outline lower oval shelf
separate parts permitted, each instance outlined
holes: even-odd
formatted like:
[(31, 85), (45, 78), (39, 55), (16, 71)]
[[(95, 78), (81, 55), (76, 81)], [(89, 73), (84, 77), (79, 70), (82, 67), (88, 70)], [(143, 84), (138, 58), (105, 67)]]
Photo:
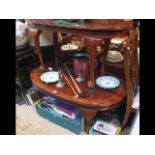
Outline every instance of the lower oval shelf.
[(56, 83), (48, 84), (43, 83), (40, 79), (40, 77), (38, 73), (38, 69), (36, 68), (32, 70), (30, 76), (32, 82), (34, 86), (35, 87), (41, 92), (54, 97), (62, 102), (63, 102), (77, 106), (83, 108), (94, 109), (107, 110), (114, 107), (118, 106), (122, 100), (126, 95), (126, 90), (124, 82), (122, 80), (120, 86), (114, 89), (110, 90), (105, 90), (100, 88), (96, 86), (96, 92), (94, 93), (89, 93), (87, 90), (87, 81), (83, 82), (84, 83), (79, 84), (80, 87), (83, 92), (83, 96), (81, 97), (75, 97), (70, 87), (64, 79), (65, 85), (63, 88), (58, 88), (56, 87)]

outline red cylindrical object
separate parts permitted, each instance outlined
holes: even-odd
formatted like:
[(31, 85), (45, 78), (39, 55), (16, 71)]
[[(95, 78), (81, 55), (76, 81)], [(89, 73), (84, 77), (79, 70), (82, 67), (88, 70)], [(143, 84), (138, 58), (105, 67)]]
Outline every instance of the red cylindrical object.
[(83, 77), (88, 78), (89, 76), (89, 61), (88, 54), (84, 53), (79, 53), (75, 55), (73, 59), (73, 68), (74, 76), (79, 76), (77, 75), (82, 74)]

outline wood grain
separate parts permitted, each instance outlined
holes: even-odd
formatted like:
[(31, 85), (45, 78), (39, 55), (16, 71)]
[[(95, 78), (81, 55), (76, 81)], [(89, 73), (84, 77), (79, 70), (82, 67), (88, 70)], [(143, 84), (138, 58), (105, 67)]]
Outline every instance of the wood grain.
[[(36, 68), (34, 69), (33, 69), (30, 75), (31, 80), (35, 86), (36, 87), (42, 92), (46, 94), (50, 95), (63, 102), (74, 105), (79, 107), (83, 107), (91, 109), (100, 109), (98, 110), (110, 109), (113, 107), (118, 106), (122, 100), (126, 95), (126, 90), (124, 82), (123, 82), (120, 78), (121, 82), (120, 86), (114, 89), (110, 90), (105, 90), (98, 87), (96, 87), (96, 92), (92, 94), (88, 93), (87, 88), (87, 86), (88, 78), (85, 83), (80, 83), (79, 85), (83, 92), (83, 96), (81, 97), (76, 98), (73, 92), (68, 84), (62, 79), (65, 83), (65, 85), (63, 88), (59, 89), (56, 87), (56, 83), (46, 84), (40, 80), (40, 74), (38, 74), (38, 69)], [(64, 69), (63, 72), (65, 72)], [(68, 78), (67, 74), (66, 75)]]

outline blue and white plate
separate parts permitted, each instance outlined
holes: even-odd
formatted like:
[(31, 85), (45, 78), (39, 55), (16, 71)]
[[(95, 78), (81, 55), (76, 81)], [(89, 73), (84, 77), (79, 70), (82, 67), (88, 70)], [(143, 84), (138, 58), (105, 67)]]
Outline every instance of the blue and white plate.
[(51, 71), (43, 73), (40, 77), (41, 81), (42, 81), (46, 83), (53, 83), (58, 81), (59, 80), (59, 76), (58, 72), (54, 71)]
[(96, 84), (100, 87), (106, 89), (113, 89), (119, 86), (120, 84), (120, 83), (119, 79), (116, 78), (112, 76), (100, 76), (102, 77), (98, 77), (96, 80)]

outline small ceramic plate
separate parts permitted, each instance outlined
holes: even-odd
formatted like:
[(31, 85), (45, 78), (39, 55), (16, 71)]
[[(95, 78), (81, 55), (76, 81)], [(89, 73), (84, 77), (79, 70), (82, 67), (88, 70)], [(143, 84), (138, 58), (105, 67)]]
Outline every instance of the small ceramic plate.
[(124, 38), (112, 38), (110, 42), (114, 44), (121, 44), (124, 40)]
[(61, 45), (61, 50), (66, 51), (70, 51), (79, 49), (78, 48), (78, 46), (70, 43), (67, 44), (62, 46)]
[(108, 54), (106, 59), (108, 62), (117, 63), (123, 61), (123, 57), (122, 54), (117, 51), (111, 51), (113, 50), (109, 51), (108, 50)]
[(59, 76), (58, 72), (54, 71), (51, 71), (43, 73), (40, 77), (41, 81), (42, 81), (46, 83), (53, 83), (58, 81), (59, 80)]
[(120, 81), (116, 78), (112, 76), (100, 76), (102, 77), (98, 77), (96, 80), (96, 84), (100, 87), (106, 89), (113, 89), (119, 86), (120, 85)]

